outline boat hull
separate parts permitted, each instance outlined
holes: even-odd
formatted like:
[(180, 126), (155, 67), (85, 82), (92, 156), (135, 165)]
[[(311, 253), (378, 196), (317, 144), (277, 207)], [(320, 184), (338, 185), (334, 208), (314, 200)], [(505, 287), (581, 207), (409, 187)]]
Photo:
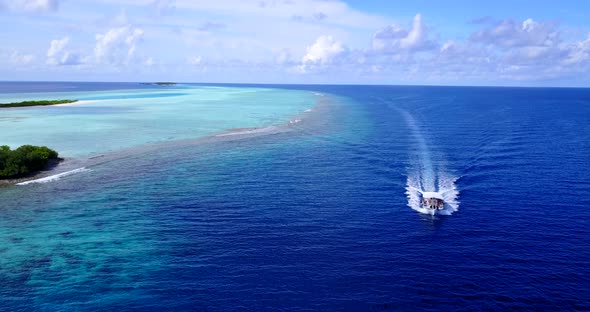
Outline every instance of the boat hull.
[(443, 210), (444, 208), (444, 206), (440, 207), (433, 207), (422, 205), (422, 208), (425, 209), (436, 211), (439, 210)]

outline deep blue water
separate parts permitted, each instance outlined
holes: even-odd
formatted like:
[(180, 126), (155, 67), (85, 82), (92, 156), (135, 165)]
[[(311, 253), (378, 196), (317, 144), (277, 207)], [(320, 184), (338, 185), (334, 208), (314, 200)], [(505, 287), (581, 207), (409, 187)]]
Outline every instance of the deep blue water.
[[(567, 89), (362, 86), (276, 86), (322, 92), (337, 98), (329, 114), (307, 122), (296, 132), (232, 141), (172, 146), (154, 153), (137, 155), (97, 166), (91, 171), (47, 184), (0, 189), (0, 258), (0, 310), (89, 311), (103, 310), (302, 311), (542, 311), (590, 311), (590, 110), (590, 89)], [(412, 180), (425, 187), (448, 183), (456, 188), (457, 209), (450, 215), (427, 216), (412, 209), (407, 193)]]

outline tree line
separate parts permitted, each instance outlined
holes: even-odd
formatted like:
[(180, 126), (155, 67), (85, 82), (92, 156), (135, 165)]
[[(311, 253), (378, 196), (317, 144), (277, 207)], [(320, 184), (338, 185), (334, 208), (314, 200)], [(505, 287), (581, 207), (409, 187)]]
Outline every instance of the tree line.
[(19, 102), (7, 103), (0, 103), (0, 108), (20, 107), (35, 106), (43, 106), (54, 105), (72, 103), (77, 102), (77, 100), (73, 100), (65, 99), (63, 100), (50, 100), (28, 101)]
[(57, 161), (59, 160), (57, 152), (45, 146), (40, 146), (24, 145), (12, 151), (9, 146), (3, 145), (5, 146), (0, 146), (0, 178), (16, 178), (25, 176), (44, 169), (52, 161)]

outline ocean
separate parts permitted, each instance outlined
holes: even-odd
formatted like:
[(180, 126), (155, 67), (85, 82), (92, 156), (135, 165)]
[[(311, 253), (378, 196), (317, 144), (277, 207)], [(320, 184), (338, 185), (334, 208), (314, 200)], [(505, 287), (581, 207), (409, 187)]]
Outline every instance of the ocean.
[[(545, 311), (590, 311), (590, 172), (590, 89), (408, 86), (233, 85), (184, 84), (168, 87), (122, 83), (22, 83), (0, 83), (0, 102), (47, 98), (75, 98), (84, 101), (77, 105), (0, 110), (0, 145), (42, 144), (56, 149), (66, 160), (60, 172), (83, 169), (40, 183), (0, 188), (0, 311)], [(435, 191), (444, 194), (445, 208), (434, 215), (420, 207), (420, 191)]]

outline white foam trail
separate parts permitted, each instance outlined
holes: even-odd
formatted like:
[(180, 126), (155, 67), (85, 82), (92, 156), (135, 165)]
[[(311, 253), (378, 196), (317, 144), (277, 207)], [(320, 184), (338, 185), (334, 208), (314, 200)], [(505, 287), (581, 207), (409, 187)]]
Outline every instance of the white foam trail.
[(413, 135), (417, 142), (418, 146), (418, 155), (420, 159), (420, 172), (421, 170), (420, 181), (421, 188), (424, 191), (432, 192), (436, 191), (435, 184), (435, 174), (432, 163), (430, 151), (427, 144), (425, 139), (420, 130), (417, 123), (411, 114), (403, 110), (398, 109), (402, 114), (406, 120), (406, 122), (411, 130)]
[(47, 177), (42, 178), (23, 182), (15, 184), (21, 186), (36, 183), (46, 183), (58, 180), (62, 178), (63, 177), (82, 172), (92, 171), (91, 170), (84, 167), (80, 168), (65, 172)]
[[(458, 210), (459, 205), (458, 198), (459, 192), (456, 187), (455, 183), (457, 179), (449, 175), (441, 169), (435, 170), (431, 157), (431, 154), (426, 141), (416, 121), (411, 114), (401, 109), (398, 109), (405, 119), (417, 143), (419, 163), (414, 173), (408, 175), (406, 193), (409, 207), (421, 213), (433, 215), (435, 214), (446, 215), (450, 215)], [(445, 207), (441, 210), (423, 208), (421, 204), (422, 192), (436, 192), (442, 195)]]
[(430, 209), (422, 207), (421, 202), (423, 190), (421, 188), (418, 177), (408, 176), (406, 191), (406, 193), (408, 200), (408, 206), (414, 210), (424, 214), (428, 214), (432, 215), (436, 214), (443, 215), (450, 215), (458, 210), (459, 206), (458, 198), (459, 192), (455, 185), (456, 178), (445, 177), (445, 176), (439, 174), (438, 184), (438, 193), (441, 194), (444, 202), (444, 208), (441, 210)]

